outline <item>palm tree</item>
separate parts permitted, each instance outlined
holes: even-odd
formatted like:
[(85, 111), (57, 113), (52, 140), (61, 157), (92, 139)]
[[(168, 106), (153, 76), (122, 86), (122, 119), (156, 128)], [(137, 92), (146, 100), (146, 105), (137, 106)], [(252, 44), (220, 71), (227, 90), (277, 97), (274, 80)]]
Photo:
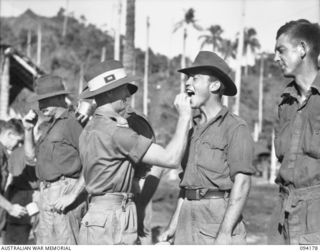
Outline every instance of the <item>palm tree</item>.
[(1, 95), (0, 100), (0, 119), (5, 120), (7, 120), (8, 115), (9, 99), (9, 88), (10, 78), (9, 74), (10, 66), (10, 60), (9, 56), (4, 55), (4, 52), (1, 51), (1, 54), (3, 54), (1, 58), (0, 73), (0, 88), (1, 86), (0, 95)]
[(207, 34), (199, 36), (199, 39), (203, 39), (201, 46), (202, 49), (206, 44), (212, 44), (213, 48), (213, 52), (221, 52), (222, 45), (223, 39), (221, 36), (221, 35), (223, 32), (223, 30), (220, 25), (212, 25), (206, 30), (209, 31), (209, 34)]
[[(126, 13), (126, 32), (124, 49), (123, 56), (123, 64), (125, 68), (127, 73), (133, 75), (135, 70), (135, 46), (134, 42), (135, 36), (135, 0), (127, 0)], [(134, 100), (132, 100), (132, 104), (134, 108)]]
[[(185, 58), (186, 40), (187, 38), (187, 31), (189, 26), (191, 26), (197, 30), (202, 30), (202, 28), (198, 25), (196, 20), (195, 19), (195, 12), (193, 8), (190, 8), (185, 12), (184, 17), (183, 19), (176, 23), (174, 27), (173, 32), (175, 32), (181, 28), (183, 29), (183, 47), (181, 61), (181, 68), (185, 68), (186, 67)], [(184, 89), (184, 80), (182, 74), (181, 76), (181, 85), (180, 87), (182, 93)]]
[(228, 39), (222, 39), (221, 44), (221, 46), (220, 51), (224, 60), (226, 60), (231, 57), (234, 58), (236, 57), (236, 48), (235, 43)]
[[(245, 71), (244, 71), (246, 76), (248, 73), (248, 65), (248, 59), (251, 55), (252, 58), (252, 54), (256, 54), (258, 50), (261, 46), (260, 43), (257, 38), (257, 33), (255, 29), (253, 28), (246, 28), (244, 31), (243, 53), (243, 57), (246, 61), (244, 63)], [(235, 47), (237, 48), (238, 44), (238, 38), (235, 43)]]
[(260, 47), (260, 44), (257, 38), (256, 37), (257, 33), (255, 29), (253, 28), (249, 28), (244, 30), (244, 44), (243, 53), (245, 57), (244, 57), (247, 61), (245, 66), (245, 70), (244, 72), (246, 77), (248, 74), (248, 59), (250, 56), (253, 57), (253, 55), (257, 53), (257, 49), (261, 48)]

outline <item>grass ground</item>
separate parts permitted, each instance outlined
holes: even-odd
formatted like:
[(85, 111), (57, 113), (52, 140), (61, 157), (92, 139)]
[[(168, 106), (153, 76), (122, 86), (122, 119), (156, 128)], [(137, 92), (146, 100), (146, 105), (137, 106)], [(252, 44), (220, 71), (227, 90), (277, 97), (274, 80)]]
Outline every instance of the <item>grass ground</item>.
[[(253, 178), (253, 183), (243, 215), (246, 223), (247, 231), (247, 240), (248, 244), (267, 244), (267, 232), (271, 214), (274, 207), (276, 196), (277, 198), (277, 187), (266, 182), (258, 178)], [(168, 223), (175, 208), (177, 198), (179, 189), (178, 186), (179, 180), (173, 180), (169, 181), (163, 178), (160, 183), (157, 191), (153, 199), (153, 215), (152, 222), (154, 239), (156, 239), (157, 235), (165, 228)]]

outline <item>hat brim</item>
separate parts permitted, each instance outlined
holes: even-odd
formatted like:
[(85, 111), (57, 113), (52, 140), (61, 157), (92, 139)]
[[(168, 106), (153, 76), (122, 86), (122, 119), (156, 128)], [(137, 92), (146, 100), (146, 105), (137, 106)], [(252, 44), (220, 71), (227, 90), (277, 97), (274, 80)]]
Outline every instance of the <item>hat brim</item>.
[(66, 95), (72, 93), (66, 90), (61, 90), (63, 91), (59, 91), (51, 93), (41, 95), (37, 95), (31, 100), (33, 101), (37, 101), (52, 97), (60, 95)]
[(88, 88), (86, 89), (79, 95), (79, 99), (82, 99), (93, 98), (98, 95), (102, 93), (106, 92), (121, 86), (124, 85), (128, 85), (129, 91), (131, 95), (135, 93), (137, 91), (138, 87), (136, 84), (131, 83), (131, 82), (139, 80), (139, 78), (135, 76), (127, 76), (127, 77), (120, 79), (108, 85), (106, 85), (96, 90), (92, 91), (91, 92)]
[(211, 71), (215, 77), (216, 77), (224, 84), (225, 88), (223, 95), (230, 96), (235, 96), (237, 93), (237, 89), (235, 84), (231, 78), (225, 73), (218, 68), (209, 65), (207, 66), (198, 66), (186, 68), (178, 70), (178, 72), (180, 72), (186, 74), (197, 74), (201, 72), (202, 71)]

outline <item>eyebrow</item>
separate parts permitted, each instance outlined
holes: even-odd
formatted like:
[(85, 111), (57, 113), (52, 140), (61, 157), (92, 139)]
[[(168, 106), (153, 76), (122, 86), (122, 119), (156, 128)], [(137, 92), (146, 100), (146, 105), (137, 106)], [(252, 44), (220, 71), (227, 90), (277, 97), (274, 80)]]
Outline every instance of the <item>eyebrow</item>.
[(276, 46), (274, 50), (276, 51), (279, 50), (285, 46), (281, 45), (278, 45), (280, 46)]

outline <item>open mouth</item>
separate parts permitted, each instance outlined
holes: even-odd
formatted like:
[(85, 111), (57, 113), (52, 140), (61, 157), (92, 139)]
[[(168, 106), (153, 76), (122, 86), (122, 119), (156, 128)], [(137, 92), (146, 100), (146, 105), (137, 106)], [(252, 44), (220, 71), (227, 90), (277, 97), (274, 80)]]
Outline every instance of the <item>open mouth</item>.
[(189, 97), (193, 96), (195, 93), (194, 91), (190, 89), (186, 89), (186, 92)]

